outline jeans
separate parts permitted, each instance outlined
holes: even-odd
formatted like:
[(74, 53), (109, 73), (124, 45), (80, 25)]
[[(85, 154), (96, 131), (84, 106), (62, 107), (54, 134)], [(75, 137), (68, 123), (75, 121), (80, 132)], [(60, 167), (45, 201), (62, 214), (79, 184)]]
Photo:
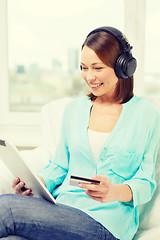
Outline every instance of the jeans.
[(3, 240), (27, 240), (27, 239), (19, 236), (11, 235), (10, 236), (2, 238), (0, 239)]
[(43, 199), (39, 198), (25, 196), (12, 194), (5, 195), (0, 195), (0, 238), (4, 239), (19, 240), (25, 239), (36, 240), (71, 240), (69, 239), (78, 240), (115, 240), (116, 238), (99, 223), (82, 211), (65, 205), (59, 204), (53, 204)]

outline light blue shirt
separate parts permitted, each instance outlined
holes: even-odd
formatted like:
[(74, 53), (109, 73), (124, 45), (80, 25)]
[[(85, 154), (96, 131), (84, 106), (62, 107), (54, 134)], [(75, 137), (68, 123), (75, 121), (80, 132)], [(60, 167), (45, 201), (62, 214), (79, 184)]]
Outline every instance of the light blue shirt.
[[(122, 240), (131, 240), (136, 232), (139, 224), (139, 205), (145, 203), (150, 200), (156, 187), (156, 183), (154, 177), (154, 169), (157, 151), (160, 138), (159, 112), (149, 102), (138, 97), (134, 96), (131, 100), (124, 104), (121, 114), (112, 132), (106, 140), (102, 149), (98, 163), (95, 163), (90, 149), (87, 132), (92, 104), (91, 100), (87, 97), (78, 98), (69, 103), (64, 111), (61, 138), (59, 145), (53, 158), (50, 162), (39, 174), (45, 181), (48, 189), (56, 199), (57, 202), (77, 208), (85, 212), (99, 222), (111, 232), (116, 237)], [(83, 189), (69, 185), (70, 176), (71, 174), (80, 176), (89, 177), (96, 174), (108, 177), (113, 184), (126, 184), (131, 187), (133, 194), (133, 202), (128, 203), (115, 201), (107, 203), (102, 203), (89, 198), (85, 193)]]

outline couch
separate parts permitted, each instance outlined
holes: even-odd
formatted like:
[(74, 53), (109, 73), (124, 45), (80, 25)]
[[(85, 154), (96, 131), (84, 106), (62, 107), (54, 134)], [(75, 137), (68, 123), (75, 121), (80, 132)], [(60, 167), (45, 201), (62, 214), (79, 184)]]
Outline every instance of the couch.
[[(61, 125), (63, 112), (66, 105), (72, 98), (65, 98), (58, 100), (54, 101), (46, 105), (42, 108), (41, 115), (41, 126), (43, 137), (43, 143), (38, 147), (33, 150), (29, 150), (21, 151), (21, 154), (26, 162), (32, 169), (35, 172), (39, 171), (48, 161), (49, 159), (54, 153), (60, 137)], [(157, 187), (154, 193), (152, 200), (144, 205), (140, 209), (140, 223), (138, 231), (135, 236), (134, 240), (160, 240), (160, 213), (159, 215), (160, 209), (160, 147), (159, 147), (157, 159), (156, 164), (156, 170), (155, 175), (157, 183)], [(12, 190), (11, 184), (13, 177), (9, 171), (0, 159), (0, 194), (9, 193), (13, 193), (13, 188)], [(150, 101), (160, 109), (160, 98), (158, 99), (150, 98), (149, 101)]]

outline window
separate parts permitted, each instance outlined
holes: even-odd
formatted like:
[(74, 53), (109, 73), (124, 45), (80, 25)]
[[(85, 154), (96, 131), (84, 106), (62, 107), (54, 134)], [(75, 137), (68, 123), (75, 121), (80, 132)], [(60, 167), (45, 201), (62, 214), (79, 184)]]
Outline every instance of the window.
[[(158, 26), (160, 11), (159, 0), (152, 1), (150, 0), (93, 0), (83, 0), (79, 1), (71, 0), (61, 0), (57, 1), (53, 0), (29, 0), (25, 1), (17, 0), (0, 0), (0, 101), (1, 99), (0, 110), (1, 114), (0, 121), (0, 126), (1, 138), (8, 138), (17, 145), (24, 146), (34, 146), (40, 144), (40, 112), (41, 106), (55, 99), (67, 96), (76, 96), (84, 94), (85, 90), (84, 85), (79, 68), (80, 50), (82, 44), (87, 34), (96, 27), (107, 25), (114, 26), (125, 32), (130, 41), (133, 46), (133, 55), (138, 59), (138, 65), (135, 76), (135, 94), (142, 95), (158, 95), (160, 90), (159, 85), (159, 77), (160, 73), (158, 67), (160, 54), (158, 44), (160, 40), (159, 33), (155, 26)], [(145, 70), (145, 79), (144, 74), (143, 70)], [(143, 54), (145, 50), (145, 57)]]
[(81, 75), (79, 68), (79, 59), (81, 46), (87, 34), (96, 27), (108, 25), (115, 26), (123, 31), (124, 27), (124, 5), (123, 0), (118, 1), (96, 0), (83, 0), (79, 1), (71, 0), (61, 0), (57, 1), (53, 0), (29, 0), (25, 1), (17, 0), (8, 0), (7, 10), (8, 28), (8, 56), (9, 78), (9, 111), (25, 111), (29, 112), (34, 111), (39, 111), (41, 106), (55, 99), (67, 96), (76, 96), (84, 94), (86, 90)]
[(158, 0), (150, 1), (152, 0), (147, 0), (146, 3), (147, 3), (146, 14), (146, 27), (145, 48), (145, 86), (144, 84), (145, 95), (156, 96), (160, 96), (160, 68), (159, 63), (160, 49), (159, 45), (160, 41), (160, 33), (159, 29), (160, 17), (160, 1)]

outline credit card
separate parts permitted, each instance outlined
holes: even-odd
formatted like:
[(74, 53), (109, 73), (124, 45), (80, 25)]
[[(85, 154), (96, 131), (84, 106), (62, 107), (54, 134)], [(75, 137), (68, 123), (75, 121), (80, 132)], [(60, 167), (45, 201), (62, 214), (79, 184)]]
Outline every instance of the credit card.
[(81, 183), (94, 184), (100, 184), (100, 181), (98, 180), (93, 179), (89, 178), (83, 177), (72, 175), (70, 177), (70, 185), (77, 186)]

